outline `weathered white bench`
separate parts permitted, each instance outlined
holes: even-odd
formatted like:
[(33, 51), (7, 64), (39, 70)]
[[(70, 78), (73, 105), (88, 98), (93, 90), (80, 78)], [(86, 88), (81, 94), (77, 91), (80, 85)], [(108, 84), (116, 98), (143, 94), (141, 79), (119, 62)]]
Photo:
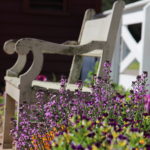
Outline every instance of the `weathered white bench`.
[[(84, 56), (101, 57), (100, 62), (98, 68), (97, 75), (102, 75), (102, 71), (101, 67), (106, 60), (112, 60), (112, 57), (115, 45), (118, 30), (124, 6), (124, 2), (121, 0), (119, 0), (114, 3), (113, 8), (111, 14), (103, 18), (95, 19), (90, 19), (95, 15), (95, 11), (92, 9), (88, 9), (85, 14), (81, 30), (78, 41), (78, 45), (58, 44), (37, 39), (29, 38), (24, 38), (17, 40), (10, 40), (5, 42), (4, 47), (4, 51), (9, 54), (17, 53), (18, 57), (17, 61), (13, 67), (7, 70), (5, 78), (6, 83), (5, 96), (5, 116), (3, 138), (3, 148), (12, 148), (12, 138), (9, 133), (11, 127), (10, 122), (10, 118), (14, 116), (15, 108), (15, 103), (16, 101), (19, 109), (20, 104), (24, 101), (30, 102), (32, 95), (32, 86), (38, 86), (49, 89), (59, 89), (60, 87), (59, 83), (45, 82), (35, 81), (34, 79), (38, 76), (42, 68), (43, 62), (43, 54), (53, 54), (70, 55), (74, 55), (73, 60), (69, 75), (67, 88), (73, 90), (77, 87), (73, 84), (77, 81), (80, 75), (80, 71), (82, 66), (82, 57)], [(26, 63), (26, 58), (30, 50), (33, 54), (33, 62), (31, 66), (28, 71), (23, 74), (19, 75), (19, 74), (23, 69)], [(89, 91), (91, 90), (85, 87), (84, 86), (83, 91)], [(17, 115), (19, 112), (17, 110)]]

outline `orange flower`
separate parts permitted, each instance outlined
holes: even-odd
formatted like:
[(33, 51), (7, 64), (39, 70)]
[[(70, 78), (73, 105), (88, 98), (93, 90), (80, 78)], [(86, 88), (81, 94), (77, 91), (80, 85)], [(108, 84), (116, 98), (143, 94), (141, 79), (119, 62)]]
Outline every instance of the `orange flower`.
[(51, 131), (48, 133), (52, 136), (55, 134), (53, 133), (55, 132)]
[(58, 128), (54, 127), (51, 129), (55, 132), (58, 130), (56, 129)]
[(61, 125), (60, 128), (61, 131), (64, 131), (66, 129), (65, 125)]
[(139, 143), (141, 144), (145, 144), (145, 143), (144, 139), (140, 139)]
[(48, 142), (44, 142), (44, 148), (47, 150), (51, 150), (51, 146), (49, 142), (47, 141)]
[[(39, 150), (37, 148), (38, 145), (37, 143), (38, 141), (40, 145), (40, 142), (42, 144), (44, 149), (47, 150), (51, 150), (51, 146), (50, 141), (52, 141), (54, 138), (57, 131), (57, 128), (55, 127), (53, 127), (51, 131), (48, 132), (43, 135), (40, 135), (40, 134), (36, 136), (35, 135), (31, 137), (33, 138), (30, 138), (33, 140), (31, 141), (35, 149), (35, 150)], [(60, 129), (62, 132), (65, 128), (65, 126), (63, 125), (61, 125)]]

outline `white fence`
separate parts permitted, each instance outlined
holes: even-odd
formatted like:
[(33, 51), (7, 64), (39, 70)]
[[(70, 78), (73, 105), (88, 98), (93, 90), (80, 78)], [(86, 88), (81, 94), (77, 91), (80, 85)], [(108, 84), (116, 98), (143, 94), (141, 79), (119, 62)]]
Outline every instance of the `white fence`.
[[(122, 19), (122, 23), (118, 35), (118, 39), (116, 45), (116, 47), (113, 59), (112, 68), (113, 71), (112, 76), (113, 80), (118, 83), (122, 85), (126, 88), (130, 88), (132, 83), (136, 78), (137, 75), (142, 73), (144, 71), (148, 71), (149, 75), (148, 77), (149, 79), (148, 83), (150, 83), (150, 0), (143, 0), (127, 5), (126, 4), (123, 15)], [(129, 29), (129, 26), (136, 26), (137, 24), (141, 26), (141, 30), (137, 31), (140, 36), (141, 37), (139, 41), (136, 40)], [(133, 62), (138, 68), (135, 70), (129, 68), (131, 67), (129, 67)], [(107, 14), (111, 11), (107, 11), (103, 14)], [(135, 59), (137, 63), (135, 63)]]

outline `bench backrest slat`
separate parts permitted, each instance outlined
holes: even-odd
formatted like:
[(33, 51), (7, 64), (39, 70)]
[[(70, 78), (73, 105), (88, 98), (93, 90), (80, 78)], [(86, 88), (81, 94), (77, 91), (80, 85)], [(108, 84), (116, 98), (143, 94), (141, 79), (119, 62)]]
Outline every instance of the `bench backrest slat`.
[(86, 44), (92, 41), (107, 41), (108, 34), (109, 30), (111, 15), (108, 16), (100, 19), (98, 19), (90, 20), (86, 21), (82, 36), (81, 41), (80, 45), (81, 44)]

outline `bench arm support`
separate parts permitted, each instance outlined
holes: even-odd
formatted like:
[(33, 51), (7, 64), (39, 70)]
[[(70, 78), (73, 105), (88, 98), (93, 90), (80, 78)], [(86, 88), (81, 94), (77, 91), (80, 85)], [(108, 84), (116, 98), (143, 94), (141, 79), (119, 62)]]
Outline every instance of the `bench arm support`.
[[(16, 62), (11, 68), (6, 71), (6, 75), (9, 76), (17, 77), (19, 74), (23, 69), (26, 63), (26, 55), (19, 55), (18, 53), (18, 57)], [(4, 44), (4, 48), (3, 46), (4, 51), (8, 54), (12, 54), (15, 53), (15, 44), (17, 40), (8, 40), (10, 41), (6, 41)]]

